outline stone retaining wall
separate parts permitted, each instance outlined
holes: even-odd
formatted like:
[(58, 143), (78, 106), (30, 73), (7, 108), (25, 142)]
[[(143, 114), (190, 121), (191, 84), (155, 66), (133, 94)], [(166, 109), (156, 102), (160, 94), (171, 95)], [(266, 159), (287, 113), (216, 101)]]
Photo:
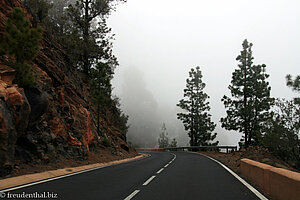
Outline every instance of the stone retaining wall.
[(274, 200), (300, 200), (300, 173), (295, 172), (280, 168), (273, 167), (269, 165), (258, 162), (248, 159), (242, 159), (240, 167), (242, 175), (248, 179), (262, 190)]

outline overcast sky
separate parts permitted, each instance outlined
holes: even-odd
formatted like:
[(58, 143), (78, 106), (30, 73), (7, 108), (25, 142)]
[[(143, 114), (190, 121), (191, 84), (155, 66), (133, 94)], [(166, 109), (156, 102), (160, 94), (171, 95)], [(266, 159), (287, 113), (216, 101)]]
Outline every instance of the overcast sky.
[(193, 67), (200, 66), (203, 74), (203, 79), (207, 86), (205, 90), (210, 97), (210, 102), (212, 118), (217, 125), (216, 130), (220, 144), (236, 145), (240, 137), (239, 133), (232, 133), (222, 129), (219, 122), (220, 118), (225, 116), (225, 110), (221, 99), (224, 94), (229, 95), (228, 85), (230, 84), (232, 73), (238, 64), (235, 59), (241, 50), (243, 40), (247, 38), (253, 45), (254, 64), (266, 64), (273, 97), (283, 97), (289, 99), (297, 95), (285, 86), (285, 77), (289, 72), (293, 75), (300, 74), (300, 0), (294, 0), (205, 0), (128, 0), (128, 2), (117, 7), (117, 11), (112, 14), (109, 19), (109, 24), (115, 36), (114, 47), (114, 52), (119, 61), (120, 65), (116, 70), (115, 77), (113, 81), (114, 93), (121, 97), (123, 110), (129, 115), (131, 127), (128, 134), (128, 139), (142, 146), (153, 146), (160, 131), (161, 126), (164, 121), (170, 136), (178, 139), (181, 145), (186, 145), (188, 141), (181, 122), (176, 119), (176, 113), (180, 110), (175, 106), (182, 97), (189, 71)]

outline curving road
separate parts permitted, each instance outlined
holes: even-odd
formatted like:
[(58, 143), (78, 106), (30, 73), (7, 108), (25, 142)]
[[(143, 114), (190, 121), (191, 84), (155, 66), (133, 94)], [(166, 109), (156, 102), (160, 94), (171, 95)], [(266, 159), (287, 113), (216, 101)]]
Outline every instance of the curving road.
[(93, 200), (97, 199), (106, 200), (138, 199), (147, 200), (176, 199), (180, 200), (197, 199), (211, 200), (220, 199), (241, 200), (245, 199), (249, 200), (260, 199), (244, 185), (226, 170), (221, 165), (202, 155), (185, 152), (150, 152), (151, 156), (146, 158), (130, 162), (103, 168), (39, 184), (5, 192), (6, 196), (20, 194), (31, 194), (38, 193), (38, 195), (46, 195), (53, 198), (57, 195), (57, 199), (61, 199), (65, 200), (70, 199), (75, 199)]

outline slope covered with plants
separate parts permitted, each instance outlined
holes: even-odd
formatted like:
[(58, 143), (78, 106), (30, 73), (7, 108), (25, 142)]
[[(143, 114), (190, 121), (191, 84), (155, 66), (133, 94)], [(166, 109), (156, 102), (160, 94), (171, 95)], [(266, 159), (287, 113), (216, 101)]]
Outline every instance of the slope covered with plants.
[[(113, 74), (113, 69), (117, 66), (117, 62), (111, 51), (111, 40), (107, 38), (105, 20), (107, 14), (113, 10), (105, 5), (95, 5), (99, 12), (89, 11), (93, 16), (97, 14), (99, 25), (92, 24), (93, 28), (89, 29), (90, 34), (88, 38), (81, 36), (80, 29), (67, 29), (58, 24), (65, 23), (74, 27), (79, 28), (71, 19), (60, 18), (56, 20), (51, 18), (51, 14), (48, 9), (54, 6), (53, 1), (24, 1), (27, 6), (31, 3), (38, 3), (26, 8), (20, 0), (3, 0), (0, 4), (0, 114), (0, 178), (11, 174), (23, 164), (39, 165), (55, 163), (62, 159), (77, 160), (86, 160), (91, 153), (101, 156), (102, 152), (108, 153), (114, 156), (114, 159), (135, 155), (135, 151), (126, 144), (127, 116), (119, 109), (119, 99), (112, 97), (110, 81)], [(77, 33), (78, 38), (75, 45), (62, 42), (64, 37), (71, 39)], [(69, 6), (70, 12), (79, 12), (77, 5)], [(96, 34), (96, 30), (103, 31), (101, 36), (97, 37), (91, 34)], [(25, 48), (23, 49), (10, 49), (13, 45)], [(32, 52), (32, 56), (25, 57), (27, 52)], [(22, 21), (23, 27), (16, 25)], [(87, 50), (88, 46), (94, 48)], [(79, 46), (81, 42), (84, 47)], [(93, 49), (96, 53), (92, 55)], [(31, 46), (27, 44), (31, 41)]]

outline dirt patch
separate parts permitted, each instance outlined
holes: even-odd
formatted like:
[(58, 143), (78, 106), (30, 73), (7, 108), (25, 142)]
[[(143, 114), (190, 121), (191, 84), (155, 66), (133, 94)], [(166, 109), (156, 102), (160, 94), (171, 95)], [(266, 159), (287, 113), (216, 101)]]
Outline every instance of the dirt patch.
[(200, 153), (211, 157), (219, 161), (227, 166), (235, 172), (240, 175), (240, 160), (244, 158), (246, 158), (263, 163), (276, 167), (285, 169), (297, 172), (299, 172), (300, 171), (296, 169), (286, 163), (279, 158), (273, 155), (268, 149), (261, 147), (249, 147), (248, 149), (230, 153), (210, 152), (202, 152)]
[(75, 167), (92, 164), (97, 163), (104, 163), (112, 161), (120, 160), (137, 156), (138, 154), (136, 151), (132, 150), (128, 151), (130, 152), (125, 151), (113, 153), (115, 151), (111, 151), (108, 147), (108, 149), (104, 149), (98, 150), (100, 151), (96, 153), (94, 152), (89, 152), (86, 159), (84, 160), (69, 159), (61, 157), (55, 157), (51, 158), (51, 156), (49, 156), (49, 163), (35, 164), (29, 164), (31, 163), (26, 164), (19, 161), (16, 161), (15, 167), (14, 168), (13, 173), (10, 177), (18, 176), (28, 174), (38, 173), (46, 171), (58, 169)]

